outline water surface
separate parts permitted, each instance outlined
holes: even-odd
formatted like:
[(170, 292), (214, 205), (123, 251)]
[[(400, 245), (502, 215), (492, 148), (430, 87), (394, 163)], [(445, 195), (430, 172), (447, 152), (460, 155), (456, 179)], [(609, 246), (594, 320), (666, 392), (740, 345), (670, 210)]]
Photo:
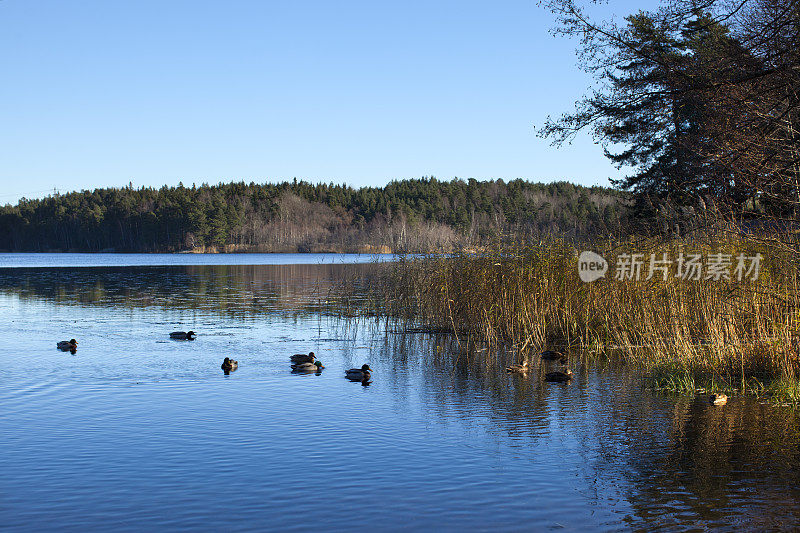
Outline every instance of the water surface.
[[(323, 264), (123, 266), (86, 268), (0, 268), (0, 336), (5, 342), (0, 387), (0, 528), (24, 530), (171, 529), (391, 530), (678, 530), (792, 530), (800, 524), (800, 432), (795, 412), (734, 398), (724, 408), (714, 408), (699, 399), (659, 395), (645, 390), (636, 375), (623, 369), (573, 364), (577, 379), (569, 385), (543, 383), (540, 369), (529, 377), (510, 375), (479, 346), (445, 337), (398, 334), (399, 325), (351, 315), (368, 300), (340, 301), (339, 282), (353, 278), (356, 291), (384, 264)], [(327, 368), (319, 375), (291, 375), (287, 356), (314, 350)], [(367, 362), (376, 370), (371, 385), (344, 380), (343, 370)], [(55, 350), (55, 341), (75, 337), (81, 342), (75, 355)], [(196, 342), (170, 341), (167, 334), (176, 329), (198, 331)], [(239, 360), (240, 368), (226, 377), (218, 366), (225, 355)]]
[(323, 253), (258, 253), (212, 254), (181, 253), (175, 254), (159, 253), (149, 254), (127, 253), (0, 253), (0, 268), (47, 267), (71, 267), (159, 266), (196, 265), (275, 265), (298, 264), (333, 264), (366, 263), (392, 261), (396, 256), (392, 254), (345, 254)]

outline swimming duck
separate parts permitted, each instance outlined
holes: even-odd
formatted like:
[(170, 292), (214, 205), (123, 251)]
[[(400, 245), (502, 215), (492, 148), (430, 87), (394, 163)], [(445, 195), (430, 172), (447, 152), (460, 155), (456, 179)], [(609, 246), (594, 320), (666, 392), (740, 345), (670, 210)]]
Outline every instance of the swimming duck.
[(360, 381), (367, 380), (371, 377), (371, 373), (372, 369), (365, 363), (361, 368), (354, 368), (346, 370), (345, 373), (347, 378), (353, 380)]
[(526, 362), (521, 364), (513, 364), (509, 367), (506, 368), (506, 371), (510, 373), (525, 373), (530, 372), (531, 368)]
[(228, 358), (229, 357), (225, 357), (223, 362), (221, 365), (221, 369), (227, 372), (229, 372), (237, 369), (238, 367), (238, 361), (233, 360)]
[(541, 353), (541, 359), (547, 361), (562, 361), (562, 362), (566, 360), (566, 356), (559, 352), (550, 350), (546, 350)]
[(293, 372), (318, 372), (325, 368), (320, 361), (316, 361), (312, 363), (311, 362), (299, 363), (291, 365)]
[(573, 375), (572, 371), (565, 367), (563, 371), (555, 371), (549, 372), (545, 374), (545, 380), (549, 382), (568, 382), (572, 380)]
[(180, 340), (193, 340), (197, 335), (191, 330), (187, 332), (177, 331), (170, 333), (170, 338)]
[(314, 363), (315, 359), (314, 351), (307, 354), (295, 354), (290, 357), (291, 362), (296, 363)]
[(718, 406), (725, 405), (728, 399), (727, 395), (720, 393), (712, 393), (709, 397), (710, 403)]
[(57, 349), (64, 351), (71, 351), (77, 349), (77, 341), (74, 339), (67, 341), (61, 341), (57, 342)]

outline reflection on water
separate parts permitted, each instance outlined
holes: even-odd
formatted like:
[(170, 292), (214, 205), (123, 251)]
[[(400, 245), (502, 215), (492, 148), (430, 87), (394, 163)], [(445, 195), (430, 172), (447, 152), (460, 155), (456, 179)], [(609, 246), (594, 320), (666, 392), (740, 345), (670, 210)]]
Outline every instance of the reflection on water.
[[(527, 377), (503, 372), (510, 354), (495, 360), (481, 346), (444, 336), (402, 335), (375, 319), (345, 319), (350, 309), (337, 310), (339, 281), (354, 278), (365, 285), (380, 265), (289, 265), (281, 266), (207, 266), (0, 270), (0, 333), (5, 345), (0, 383), (0, 469), (0, 525), (17, 529), (165, 527), (319, 529), (465, 529), (520, 530), (557, 528), (601, 530), (794, 529), (800, 524), (800, 430), (795, 412), (733, 397), (722, 409), (695, 399), (658, 395), (644, 389), (636, 375), (623, 369), (574, 364), (575, 378), (570, 385), (543, 383), (544, 363)], [(288, 355), (314, 351), (326, 368), (320, 372), (292, 374)], [(368, 388), (344, 379), (343, 370), (367, 363), (376, 371)], [(55, 341), (75, 337), (80, 343), (75, 355), (55, 350)], [(169, 341), (168, 333), (177, 329), (198, 331), (196, 341)], [(225, 356), (239, 361), (239, 368), (226, 374), (219, 366)]]
[[(0, 269), (0, 293), (23, 300), (47, 300), (62, 305), (91, 305), (135, 308), (158, 307), (168, 309), (199, 310), (243, 317), (278, 312), (293, 313), (297, 312), (316, 313), (328, 311), (347, 312), (347, 305), (364, 306), (357, 296), (366, 294), (366, 290), (359, 290), (383, 264), (345, 264), (237, 265), (150, 267), (115, 267), (74, 269), (44, 268)], [(339, 292), (345, 279), (352, 290), (344, 300)]]
[(254, 253), (232, 254), (168, 254), (164, 253), (152, 254), (118, 253), (0, 253), (0, 268), (70, 268), (97, 267), (123, 267), (136, 266), (243, 265), (336, 264), (367, 263), (394, 261), (397, 257), (392, 254), (343, 254), (321, 253)]

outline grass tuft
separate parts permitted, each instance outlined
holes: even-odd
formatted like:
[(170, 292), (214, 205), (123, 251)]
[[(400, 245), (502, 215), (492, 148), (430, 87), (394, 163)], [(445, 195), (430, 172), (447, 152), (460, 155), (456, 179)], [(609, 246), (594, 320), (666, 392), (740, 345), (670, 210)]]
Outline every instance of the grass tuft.
[(638, 280), (615, 280), (613, 261), (605, 278), (584, 284), (578, 276), (578, 248), (557, 239), (535, 244), (503, 243), (492, 249), (441, 256), (403, 258), (380, 287), (384, 295), (382, 313), (411, 320), (413, 327), (443, 330), (483, 340), (491, 346), (519, 346), (523, 357), (541, 349), (557, 349), (635, 364), (650, 377), (655, 388), (672, 391), (721, 390), (775, 395), (796, 400), (800, 395), (798, 383), (800, 299), (798, 288), (798, 258), (789, 250), (760, 241), (725, 236), (705, 238), (698, 242), (612, 241), (595, 244), (592, 250), (609, 259), (623, 252), (677, 258), (680, 253), (725, 254), (763, 255), (762, 270), (758, 279), (688, 281), (673, 275), (645, 280), (646, 273)]

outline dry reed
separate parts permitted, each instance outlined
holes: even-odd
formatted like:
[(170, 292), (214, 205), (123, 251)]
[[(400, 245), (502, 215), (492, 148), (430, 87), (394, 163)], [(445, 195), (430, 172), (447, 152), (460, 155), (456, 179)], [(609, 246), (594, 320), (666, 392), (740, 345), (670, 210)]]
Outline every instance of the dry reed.
[(606, 277), (588, 284), (581, 281), (578, 274), (578, 248), (556, 239), (535, 245), (505, 244), (481, 252), (402, 259), (383, 287), (387, 313), (412, 319), (417, 327), (465, 333), (497, 345), (515, 344), (529, 350), (556, 348), (634, 363), (646, 368), (658, 387), (673, 390), (693, 390), (701, 385), (761, 392), (771, 383), (785, 383), (796, 390), (798, 371), (798, 326), (800, 295), (798, 288), (798, 260), (789, 250), (757, 240), (726, 236), (694, 242), (609, 241), (593, 248), (607, 259), (623, 252), (677, 258), (679, 253), (720, 253), (763, 257), (759, 279), (691, 281), (676, 277), (672, 270), (665, 281), (660, 274), (647, 281), (645, 270), (640, 280), (615, 280), (613, 262)]

